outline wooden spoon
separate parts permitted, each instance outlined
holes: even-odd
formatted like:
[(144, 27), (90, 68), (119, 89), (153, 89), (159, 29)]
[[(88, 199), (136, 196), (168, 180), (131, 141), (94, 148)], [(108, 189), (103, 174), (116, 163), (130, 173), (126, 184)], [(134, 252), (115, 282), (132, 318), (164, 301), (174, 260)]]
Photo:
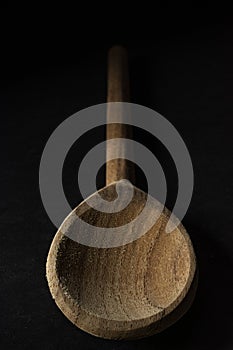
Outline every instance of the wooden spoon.
[[(195, 272), (196, 268), (195, 255), (189, 236), (181, 223), (172, 233), (166, 233), (165, 228), (171, 213), (165, 208), (154, 226), (145, 234), (133, 242), (112, 248), (97, 248), (83, 245), (69, 238), (64, 230), (69, 230), (69, 220), (65, 220), (61, 230), (57, 232), (51, 245), (46, 266), (48, 284), (52, 295), (57, 305), (70, 321), (83, 330), (96, 336), (111, 339), (139, 338), (159, 332), (174, 322), (188, 309), (195, 293), (197, 277)], [(132, 200), (126, 208), (117, 213), (105, 213), (92, 209), (84, 200), (73, 212), (81, 219), (97, 227), (117, 227), (129, 222), (141, 212), (147, 199), (147, 194), (134, 186), (134, 195)], [(129, 101), (129, 94), (127, 63), (127, 56), (125, 50), (120, 47), (115, 47), (110, 50), (109, 57), (108, 80), (108, 102)], [(122, 178), (132, 180), (134, 176), (133, 165), (126, 160), (118, 159), (107, 163), (106, 180), (107, 186), (91, 196), (95, 197), (99, 194), (106, 200), (114, 200), (116, 195), (115, 186)], [(131, 137), (130, 127), (123, 124), (107, 124), (107, 139), (123, 137)], [(154, 216), (158, 209), (156, 200), (151, 206), (148, 218)], [(127, 190), (128, 183), (122, 181), (121, 185)], [(112, 152), (110, 147), (107, 152)]]

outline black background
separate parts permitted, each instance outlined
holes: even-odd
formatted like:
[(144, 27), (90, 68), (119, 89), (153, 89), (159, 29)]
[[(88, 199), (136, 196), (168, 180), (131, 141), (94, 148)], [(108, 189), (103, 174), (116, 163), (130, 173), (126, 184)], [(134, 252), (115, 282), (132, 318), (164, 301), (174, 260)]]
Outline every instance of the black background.
[[(230, 8), (216, 7), (212, 4), (201, 8), (179, 6), (174, 8), (159, 6), (152, 10), (148, 9), (135, 19), (133, 10), (128, 18), (133, 17), (134, 21), (124, 27), (127, 17), (120, 14), (113, 19), (114, 8), (101, 18), (92, 10), (98, 20), (94, 22), (90, 14), (79, 9), (72, 15), (72, 9), (61, 11), (57, 19), (53, 8), (46, 17), (47, 9), (9, 9), (1, 14), (4, 20), (1, 45), (1, 148), (2, 152), (0, 213), (1, 241), (1, 324), (0, 333), (2, 348), (7, 349), (142, 349), (233, 349), (233, 295), (232, 272), (233, 262), (232, 207), (233, 185), (232, 133), (233, 121), (233, 40)], [(194, 167), (195, 185), (192, 202), (183, 221), (192, 239), (197, 256), (200, 273), (199, 285), (196, 298), (190, 310), (181, 320), (161, 334), (143, 340), (123, 342), (101, 340), (76, 329), (60, 312), (51, 298), (45, 277), (45, 263), (49, 247), (56, 230), (47, 216), (40, 199), (38, 177), (40, 159), (45, 143), (55, 128), (69, 116), (85, 107), (104, 102), (106, 98), (106, 50), (115, 43), (125, 45), (129, 52), (132, 101), (154, 109), (171, 121), (181, 134), (190, 152)], [(104, 130), (100, 128), (86, 134), (70, 150), (64, 166), (64, 188), (72, 207), (81, 201), (77, 183), (78, 163), (91, 147), (104, 139)], [(167, 177), (169, 190), (168, 205), (171, 209), (177, 190), (177, 181), (173, 163), (163, 146), (142, 130), (135, 129), (135, 138), (152, 150), (161, 162)], [(138, 186), (146, 187), (143, 174), (138, 170)], [(104, 184), (104, 168), (98, 175), (99, 188)]]

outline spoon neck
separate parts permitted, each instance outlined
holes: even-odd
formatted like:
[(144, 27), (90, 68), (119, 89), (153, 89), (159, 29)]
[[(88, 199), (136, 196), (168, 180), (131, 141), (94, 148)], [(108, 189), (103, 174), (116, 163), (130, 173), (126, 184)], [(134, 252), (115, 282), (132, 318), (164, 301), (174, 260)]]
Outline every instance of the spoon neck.
[[(115, 46), (110, 49), (108, 56), (108, 77), (107, 100), (109, 102), (129, 102), (130, 100), (129, 77), (127, 50), (120, 46)], [(119, 142), (117, 148), (117, 150), (113, 142), (107, 145), (106, 154), (107, 159), (106, 168), (106, 184), (108, 185), (114, 182), (122, 179), (126, 179), (134, 183), (135, 181), (135, 171), (133, 162), (132, 162), (124, 158), (127, 153), (128, 158), (132, 158), (132, 150), (126, 149), (126, 143), (122, 141), (119, 148)], [(131, 125), (124, 124), (124, 116), (125, 110), (119, 103), (119, 106), (114, 105), (108, 105), (107, 113), (106, 140), (122, 138), (125, 139), (132, 139), (133, 134)], [(129, 119), (127, 115), (127, 123)]]

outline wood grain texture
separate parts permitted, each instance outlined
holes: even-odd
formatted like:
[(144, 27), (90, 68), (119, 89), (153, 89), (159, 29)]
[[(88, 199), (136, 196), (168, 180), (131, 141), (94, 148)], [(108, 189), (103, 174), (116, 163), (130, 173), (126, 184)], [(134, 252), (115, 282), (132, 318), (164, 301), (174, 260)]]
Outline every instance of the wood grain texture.
[[(120, 46), (115, 46), (109, 51), (108, 60), (108, 78), (107, 101), (110, 102), (130, 102), (129, 74), (128, 67), (128, 59), (126, 50)], [(107, 115), (106, 138), (108, 140), (114, 138), (121, 138), (132, 139), (133, 137), (132, 127), (128, 125), (124, 124), (123, 116), (120, 110), (110, 107), (112, 105), (108, 106)], [(106, 167), (106, 185), (110, 184), (115, 181), (123, 179), (127, 179), (134, 183), (135, 179), (135, 170), (133, 164), (125, 159), (119, 158), (107, 162)], [(107, 155), (111, 156), (112, 152), (110, 145), (107, 149)], [(119, 121), (119, 123), (112, 123), (112, 117), (115, 116)]]
[[(142, 237), (131, 243), (115, 248), (95, 248), (82, 245), (68, 238), (65, 232), (58, 231), (51, 246), (47, 262), (47, 277), (51, 293), (58, 306), (67, 317), (78, 327), (96, 336), (113, 339), (125, 339), (138, 338), (153, 334), (162, 330), (178, 319), (186, 310), (190, 303), (190, 297), (187, 297), (188, 291), (192, 290), (191, 297), (196, 286), (190, 288), (195, 275), (196, 266), (195, 257), (191, 242), (182, 224), (171, 233), (165, 233), (165, 226), (171, 213), (165, 208), (156, 224)], [(89, 207), (85, 201), (75, 209), (75, 213), (85, 221), (95, 226), (104, 227), (110, 227), (123, 225), (139, 215), (144, 206), (147, 196), (143, 191), (134, 187), (134, 197), (131, 203), (122, 211), (117, 214), (109, 214), (98, 212)], [(115, 183), (99, 191), (102, 197), (108, 200), (115, 199)], [(155, 213), (157, 207), (151, 207), (151, 216)], [(183, 302), (186, 307), (181, 307)]]
[[(121, 245), (113, 248), (96, 248), (78, 243), (78, 238), (81, 233), (77, 224), (74, 240), (69, 237), (69, 216), (56, 234), (49, 250), (46, 267), (46, 273), (50, 291), (57, 305), (70, 321), (83, 330), (96, 336), (111, 339), (131, 339), (144, 337), (161, 331), (179, 319), (189, 307), (194, 297), (197, 283), (196, 261), (194, 251), (189, 236), (181, 223), (173, 232), (167, 234), (165, 228), (171, 214), (165, 207), (155, 224), (138, 239), (128, 243), (128, 238), (135, 237), (133, 228), (126, 232)], [(93, 226), (106, 228), (123, 226), (130, 222), (143, 211), (148, 195), (134, 186), (134, 197), (125, 209), (113, 214), (104, 213), (104, 210), (97, 211), (93, 209), (84, 201), (70, 214), (80, 218)], [(127, 58), (126, 51), (118, 46), (110, 50), (108, 70), (108, 102), (129, 101), (129, 92)], [(109, 202), (116, 198), (115, 182), (124, 178), (134, 181), (134, 168), (125, 159), (117, 159), (107, 163), (106, 180), (107, 186), (91, 196), (95, 197), (98, 193)], [(116, 138), (132, 138), (131, 129), (123, 124), (122, 116), (119, 110), (109, 108), (107, 112), (108, 123), (107, 128), (107, 139)], [(147, 220), (151, 220), (159, 210), (159, 204), (155, 199), (149, 208)], [(112, 113), (117, 113), (120, 124), (111, 124)], [(143, 229), (144, 222), (139, 222), (139, 228)], [(107, 154), (111, 154), (112, 148), (107, 148)]]

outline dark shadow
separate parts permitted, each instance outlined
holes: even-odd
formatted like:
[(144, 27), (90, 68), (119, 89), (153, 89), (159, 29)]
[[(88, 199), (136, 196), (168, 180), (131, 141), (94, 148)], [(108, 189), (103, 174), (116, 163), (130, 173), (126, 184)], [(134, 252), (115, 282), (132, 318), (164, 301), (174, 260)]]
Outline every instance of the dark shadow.
[[(130, 51), (129, 53), (129, 62), (130, 84), (130, 99), (132, 103), (140, 104), (145, 106), (149, 106), (151, 101), (150, 94), (150, 66), (151, 66), (149, 57), (147, 56), (137, 56), (132, 59), (131, 60)], [(143, 67), (143, 69), (138, 69), (138, 67)]]

